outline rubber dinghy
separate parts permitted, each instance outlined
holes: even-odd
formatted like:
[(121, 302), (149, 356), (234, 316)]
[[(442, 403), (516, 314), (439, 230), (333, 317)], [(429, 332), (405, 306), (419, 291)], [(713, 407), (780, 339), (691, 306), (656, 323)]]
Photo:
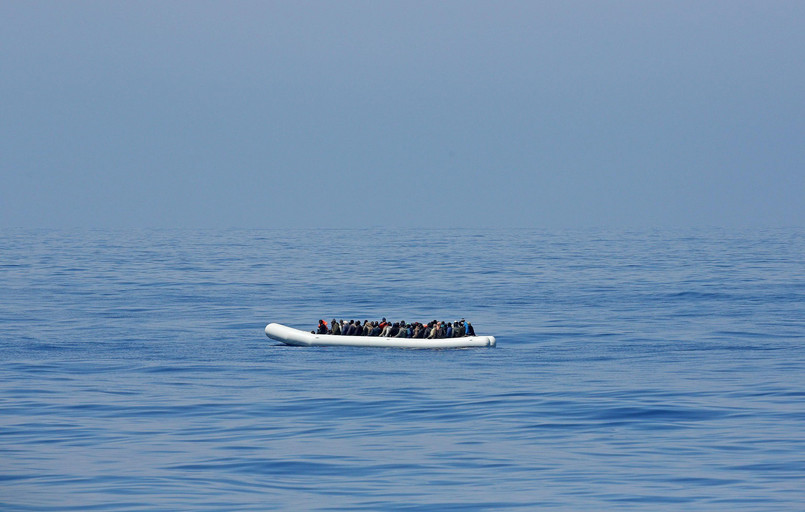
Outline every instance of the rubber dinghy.
[(288, 345), (299, 346), (343, 346), (366, 347), (415, 348), (458, 348), (481, 347), (494, 347), (496, 343), (494, 336), (472, 336), (433, 339), (377, 337), (363, 336), (323, 335), (303, 331), (276, 323), (269, 323), (265, 329), (266, 335), (270, 338)]

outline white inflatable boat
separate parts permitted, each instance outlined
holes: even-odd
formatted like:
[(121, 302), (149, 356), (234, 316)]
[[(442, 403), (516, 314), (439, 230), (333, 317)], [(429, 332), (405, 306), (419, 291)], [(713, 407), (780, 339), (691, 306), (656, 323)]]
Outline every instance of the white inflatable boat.
[(494, 347), (496, 343), (494, 336), (469, 336), (453, 338), (428, 339), (412, 338), (399, 338), (360, 336), (322, 335), (303, 331), (275, 323), (269, 323), (265, 329), (266, 335), (270, 338), (288, 345), (301, 346), (344, 346), (367, 347), (414, 348), (457, 348), (480, 347)]

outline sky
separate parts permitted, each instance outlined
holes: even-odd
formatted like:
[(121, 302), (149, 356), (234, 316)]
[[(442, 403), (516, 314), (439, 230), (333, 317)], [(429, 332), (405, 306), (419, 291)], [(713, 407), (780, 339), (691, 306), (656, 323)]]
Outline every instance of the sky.
[(797, 1), (388, 1), (0, 1), (0, 228), (361, 228), (449, 228), (720, 227), (751, 228), (805, 226), (805, 2)]

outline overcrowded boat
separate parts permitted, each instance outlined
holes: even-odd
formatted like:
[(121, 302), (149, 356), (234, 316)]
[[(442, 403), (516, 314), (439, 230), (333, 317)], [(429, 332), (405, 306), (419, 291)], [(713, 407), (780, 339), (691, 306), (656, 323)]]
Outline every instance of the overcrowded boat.
[[(434, 322), (427, 324), (389, 324), (390, 328), (383, 327), (378, 333), (375, 323), (364, 322), (363, 327), (358, 323), (345, 324), (341, 322), (332, 322), (338, 324), (337, 333), (333, 334), (334, 328), (327, 329), (327, 322), (320, 321), (318, 330), (307, 332), (277, 323), (269, 323), (264, 330), (269, 338), (288, 345), (299, 346), (344, 346), (367, 347), (412, 348), (452, 348), (493, 347), (497, 344), (494, 336), (477, 336), (470, 323), (467, 330), (465, 324), (456, 322), (456, 332), (448, 331), (444, 322)], [(371, 329), (364, 329), (364, 325)], [(341, 333), (346, 329), (346, 334)]]

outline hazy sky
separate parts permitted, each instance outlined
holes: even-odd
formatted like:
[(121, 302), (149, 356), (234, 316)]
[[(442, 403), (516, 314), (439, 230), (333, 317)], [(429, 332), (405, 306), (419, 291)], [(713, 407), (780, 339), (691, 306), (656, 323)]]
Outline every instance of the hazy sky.
[(805, 226), (805, 3), (801, 1), (362, 1), (183, 1), (4, 1), (0, 2), (0, 227), (484, 227)]

